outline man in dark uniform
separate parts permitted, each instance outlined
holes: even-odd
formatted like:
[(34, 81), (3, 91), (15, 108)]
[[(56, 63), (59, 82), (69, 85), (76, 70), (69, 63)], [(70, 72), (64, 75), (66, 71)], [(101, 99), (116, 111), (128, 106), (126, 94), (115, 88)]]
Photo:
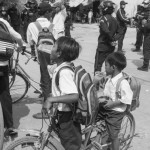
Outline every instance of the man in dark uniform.
[(67, 8), (67, 16), (65, 22), (65, 36), (70, 37), (71, 37), (70, 31), (72, 24), (72, 19), (71, 12), (69, 8)]
[(25, 5), (25, 9), (22, 11), (21, 16), (23, 27), (23, 35), (25, 42), (26, 40), (26, 34), (27, 28), (29, 24), (29, 23), (34, 22), (35, 22), (38, 17), (38, 12), (37, 7), (38, 9), (37, 1), (35, 0), (28, 0), (28, 1)]
[(9, 9), (8, 8), (8, 13), (10, 17), (10, 21), (11, 25), (14, 29), (16, 32), (20, 32), (21, 17), (20, 14), (19, 10), (17, 8), (17, 4), (16, 3), (12, 3)]
[(141, 29), (142, 27), (142, 20), (144, 17), (144, 7), (140, 5), (138, 5), (137, 8), (137, 13), (135, 19), (135, 20), (137, 23), (136, 30), (137, 32), (136, 37), (136, 41), (135, 46), (136, 48), (132, 51), (135, 52), (139, 52), (141, 47), (143, 43), (143, 33)]
[(120, 36), (120, 32), (118, 23), (116, 19), (111, 15), (114, 11), (114, 3), (110, 1), (104, 1), (101, 6), (103, 15), (101, 19), (100, 20), (100, 34), (98, 40), (98, 45), (96, 53), (95, 60), (94, 73), (96, 74), (100, 72), (102, 67), (103, 63), (108, 55), (113, 52), (114, 52), (115, 48), (115, 41), (117, 41)]
[(143, 65), (142, 67), (138, 67), (137, 69), (143, 71), (148, 71), (149, 67), (150, 53), (150, 0), (144, 0), (143, 2), (145, 9), (145, 19), (142, 20), (142, 30), (144, 34), (143, 50), (143, 57), (144, 55)]
[(120, 1), (120, 7), (117, 12), (116, 17), (120, 27), (120, 29), (122, 32), (122, 33), (119, 39), (118, 40), (118, 51), (123, 52), (122, 48), (123, 46), (123, 42), (127, 28), (127, 24), (130, 24), (130, 19), (126, 17), (125, 6), (127, 3), (124, 1)]

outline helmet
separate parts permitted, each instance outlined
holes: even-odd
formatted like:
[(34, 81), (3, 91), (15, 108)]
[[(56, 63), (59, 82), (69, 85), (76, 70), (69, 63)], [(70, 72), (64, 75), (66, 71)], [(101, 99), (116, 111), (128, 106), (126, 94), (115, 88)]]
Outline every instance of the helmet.
[(29, 8), (34, 8), (38, 6), (38, 4), (36, 0), (28, 0), (27, 4), (29, 5)]
[(150, 0), (144, 0), (142, 3), (147, 5), (148, 4), (150, 3)]
[(107, 1), (103, 1), (101, 5), (102, 9), (103, 15), (108, 14), (112, 14), (114, 11), (114, 5), (116, 4), (109, 0)]

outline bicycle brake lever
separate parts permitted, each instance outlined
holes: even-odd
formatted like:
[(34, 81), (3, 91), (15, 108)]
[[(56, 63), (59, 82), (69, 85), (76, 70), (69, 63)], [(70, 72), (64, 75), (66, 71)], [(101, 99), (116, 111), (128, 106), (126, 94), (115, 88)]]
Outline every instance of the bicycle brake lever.
[(28, 58), (28, 59), (25, 63), (26, 66), (30, 60), (31, 59), (33, 58), (31, 57), (32, 58)]

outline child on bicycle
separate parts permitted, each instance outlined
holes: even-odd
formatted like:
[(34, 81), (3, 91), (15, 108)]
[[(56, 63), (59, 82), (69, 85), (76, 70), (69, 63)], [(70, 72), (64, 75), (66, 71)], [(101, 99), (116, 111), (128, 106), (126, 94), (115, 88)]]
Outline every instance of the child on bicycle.
[[(78, 43), (72, 38), (66, 37), (60, 37), (56, 42), (51, 53), (51, 61), (56, 62), (57, 66), (53, 73), (52, 80), (52, 97), (47, 98), (46, 102), (43, 105), (43, 109), (50, 110), (48, 109), (52, 108), (53, 104), (56, 103), (58, 104), (57, 111), (59, 130), (59, 134), (61, 142), (61, 143), (65, 149), (66, 150), (79, 150), (81, 146), (82, 139), (80, 125), (72, 120), (72, 117), (73, 113), (69, 105), (73, 103), (78, 101), (79, 96), (77, 88), (74, 81), (74, 73), (71, 69), (67, 68), (63, 68), (61, 71), (60, 68), (61, 68), (67, 64), (69, 64), (79, 56), (79, 51), (80, 47)], [(58, 81), (59, 83), (59, 87), (57, 87), (56, 82), (56, 77), (59, 70), (59, 77)]]
[(119, 145), (120, 145), (118, 137), (119, 132), (121, 128), (121, 126), (122, 120), (125, 115), (125, 110), (126, 112), (127, 105), (131, 105), (132, 97), (133, 97), (133, 93), (127, 80), (126, 79), (122, 80), (119, 89), (119, 96), (117, 95), (116, 90), (116, 86), (119, 79), (123, 76), (122, 71), (126, 66), (127, 65), (126, 60), (126, 58), (122, 53), (118, 52), (114, 52), (109, 55), (105, 61), (105, 67), (106, 75), (110, 76), (109, 77), (105, 85), (103, 93), (104, 95), (103, 97), (98, 100), (100, 101), (99, 108), (99, 113), (98, 113), (100, 118), (104, 119), (106, 123), (106, 127), (109, 134), (110, 141), (112, 142), (112, 150), (119, 150)]

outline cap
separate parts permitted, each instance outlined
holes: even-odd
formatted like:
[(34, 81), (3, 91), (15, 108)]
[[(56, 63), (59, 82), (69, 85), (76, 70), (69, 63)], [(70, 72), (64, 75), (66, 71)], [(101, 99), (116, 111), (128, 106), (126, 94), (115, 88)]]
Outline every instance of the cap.
[(61, 7), (62, 3), (61, 2), (58, 2), (54, 3), (52, 7)]
[(120, 5), (124, 5), (128, 4), (128, 3), (122, 0), (121, 2), (120, 0)]
[(149, 4), (150, 2), (150, 0), (145, 0), (141, 3), (144, 4)]
[(39, 11), (52, 11), (51, 5), (50, 4), (45, 2), (41, 2), (38, 7)]

